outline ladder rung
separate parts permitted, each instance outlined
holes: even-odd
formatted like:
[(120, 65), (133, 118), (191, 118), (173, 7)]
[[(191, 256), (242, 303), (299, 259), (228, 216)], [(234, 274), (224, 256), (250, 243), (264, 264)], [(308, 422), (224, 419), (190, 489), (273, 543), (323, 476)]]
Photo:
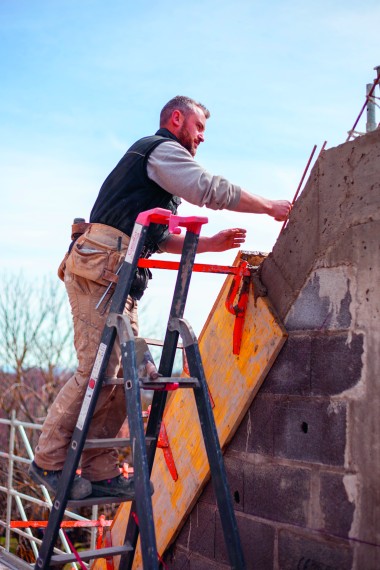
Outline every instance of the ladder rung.
[[(155, 339), (151, 338), (144, 338), (145, 341), (147, 345), (154, 346), (159, 346), (163, 347), (164, 345), (164, 340)], [(179, 342), (177, 344), (177, 348), (179, 349), (183, 349), (183, 343)]]
[(140, 388), (147, 390), (164, 390), (166, 389), (171, 390), (179, 388), (195, 388), (199, 387), (199, 382), (198, 378), (192, 377), (178, 378), (180, 377), (160, 377), (160, 379), (155, 380), (151, 380), (147, 378), (140, 378)]
[[(194, 388), (199, 386), (199, 382), (197, 378), (187, 377), (183, 378), (175, 377), (159, 377), (159, 379), (153, 380), (147, 377), (140, 377), (139, 382), (140, 388), (152, 390), (156, 389), (163, 389), (163, 386), (178, 383), (180, 388)], [(124, 378), (119, 378), (113, 377), (111, 378), (107, 378), (103, 381), (104, 385), (124, 385)]]
[[(122, 545), (124, 546), (107, 547), (105, 548), (81, 551), (78, 553), (82, 561), (86, 561), (99, 558), (103, 558), (120, 555), (126, 552), (132, 551), (134, 549), (129, 545)], [(66, 554), (61, 554), (52, 556), (51, 560), (50, 565), (54, 566), (67, 564), (68, 563), (77, 561), (75, 554), (71, 553)]]
[[(124, 447), (131, 446), (131, 442), (130, 438), (110, 438), (106, 439), (87, 439), (84, 446), (85, 449), (93, 449), (115, 447)], [(144, 439), (148, 443), (155, 441), (155, 437), (148, 437)]]
[(107, 504), (119, 504), (125, 502), (130, 502), (132, 499), (123, 497), (116, 496), (112, 496), (98, 497), (90, 495), (90, 496), (83, 499), (77, 500), (68, 500), (67, 506), (71, 508), (73, 507), (78, 508), (85, 506), (93, 506)]

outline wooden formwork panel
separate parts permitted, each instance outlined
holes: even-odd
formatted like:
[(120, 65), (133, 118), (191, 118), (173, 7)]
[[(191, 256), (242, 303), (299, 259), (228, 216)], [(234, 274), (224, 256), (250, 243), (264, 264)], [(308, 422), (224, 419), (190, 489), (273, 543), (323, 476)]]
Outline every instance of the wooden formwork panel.
[[(199, 338), (199, 345), (208, 386), (215, 405), (213, 411), (222, 449), (233, 436), (286, 339), (286, 331), (275, 314), (267, 297), (260, 297), (255, 301), (252, 291), (250, 292), (240, 353), (237, 357), (232, 351), (232, 342), (235, 317), (225, 309), (225, 300), (230, 287), (232, 276), (228, 276), (224, 283)], [(165, 462), (163, 451), (158, 448), (151, 479), (154, 484), (153, 506), (158, 550), (161, 555), (173, 540), (189, 514), (209, 477), (209, 468), (194, 398), (193, 391), (184, 389), (173, 393), (168, 400), (164, 416), (164, 421), (179, 478), (175, 483)], [(131, 503), (120, 504), (111, 528), (112, 545), (123, 545)], [(133, 568), (142, 568), (141, 556), (138, 548)], [(106, 570), (105, 560), (97, 560), (92, 568)], [(115, 568), (118, 568), (118, 559), (115, 559)]]

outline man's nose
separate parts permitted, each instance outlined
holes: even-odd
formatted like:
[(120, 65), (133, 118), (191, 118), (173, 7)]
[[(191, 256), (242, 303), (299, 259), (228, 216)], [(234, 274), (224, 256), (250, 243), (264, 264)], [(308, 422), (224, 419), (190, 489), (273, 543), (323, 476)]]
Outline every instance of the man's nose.
[(203, 133), (199, 133), (198, 135), (198, 139), (200, 142), (204, 142), (205, 138), (204, 140), (204, 135)]

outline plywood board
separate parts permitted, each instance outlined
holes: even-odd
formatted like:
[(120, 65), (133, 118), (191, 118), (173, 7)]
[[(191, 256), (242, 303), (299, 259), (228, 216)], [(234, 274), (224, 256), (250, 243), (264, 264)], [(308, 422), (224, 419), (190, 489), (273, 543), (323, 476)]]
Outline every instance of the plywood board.
[[(286, 332), (276, 316), (267, 297), (259, 297), (256, 302), (251, 290), (247, 309), (240, 354), (236, 356), (232, 352), (233, 329), (235, 317), (227, 311), (224, 304), (233, 277), (229, 276), (224, 283), (199, 339), (199, 343), (205, 374), (214, 403), (214, 415), (222, 449), (234, 434), (286, 339)], [(165, 462), (163, 452), (158, 449), (152, 475), (155, 490), (153, 504), (158, 550), (161, 555), (175, 537), (193, 506), (209, 476), (209, 468), (192, 390), (179, 390), (170, 397), (165, 411), (164, 420), (179, 477), (174, 483)], [(131, 503), (124, 503), (118, 508), (111, 531), (113, 545), (119, 545), (123, 543)], [(142, 567), (140, 552), (136, 552), (134, 569)], [(101, 569), (104, 562), (98, 560), (92, 568)], [(119, 567), (117, 558), (114, 567)]]

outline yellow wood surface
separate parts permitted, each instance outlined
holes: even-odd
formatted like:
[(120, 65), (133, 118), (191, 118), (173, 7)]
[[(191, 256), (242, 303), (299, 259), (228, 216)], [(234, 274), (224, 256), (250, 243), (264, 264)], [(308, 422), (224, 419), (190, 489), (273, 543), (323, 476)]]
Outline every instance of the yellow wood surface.
[[(222, 448), (234, 434), (286, 339), (286, 333), (274, 312), (267, 297), (258, 297), (256, 304), (251, 289), (247, 310), (240, 354), (236, 357), (232, 352), (233, 329), (235, 317), (226, 310), (224, 303), (233, 277), (229, 276), (224, 283), (200, 336), (199, 345), (206, 377), (215, 404), (214, 415)], [(209, 476), (209, 468), (192, 390), (179, 390), (170, 397), (165, 410), (164, 420), (179, 479), (174, 482), (165, 463), (163, 451), (158, 448), (151, 480), (154, 484), (153, 506), (158, 550), (161, 555), (175, 537), (201, 492)], [(113, 546), (123, 544), (131, 503), (123, 503), (118, 509), (111, 529)], [(142, 568), (141, 555), (137, 550), (133, 569)], [(94, 562), (93, 568), (106, 570), (105, 560)], [(118, 559), (115, 559), (115, 568), (118, 568)]]

